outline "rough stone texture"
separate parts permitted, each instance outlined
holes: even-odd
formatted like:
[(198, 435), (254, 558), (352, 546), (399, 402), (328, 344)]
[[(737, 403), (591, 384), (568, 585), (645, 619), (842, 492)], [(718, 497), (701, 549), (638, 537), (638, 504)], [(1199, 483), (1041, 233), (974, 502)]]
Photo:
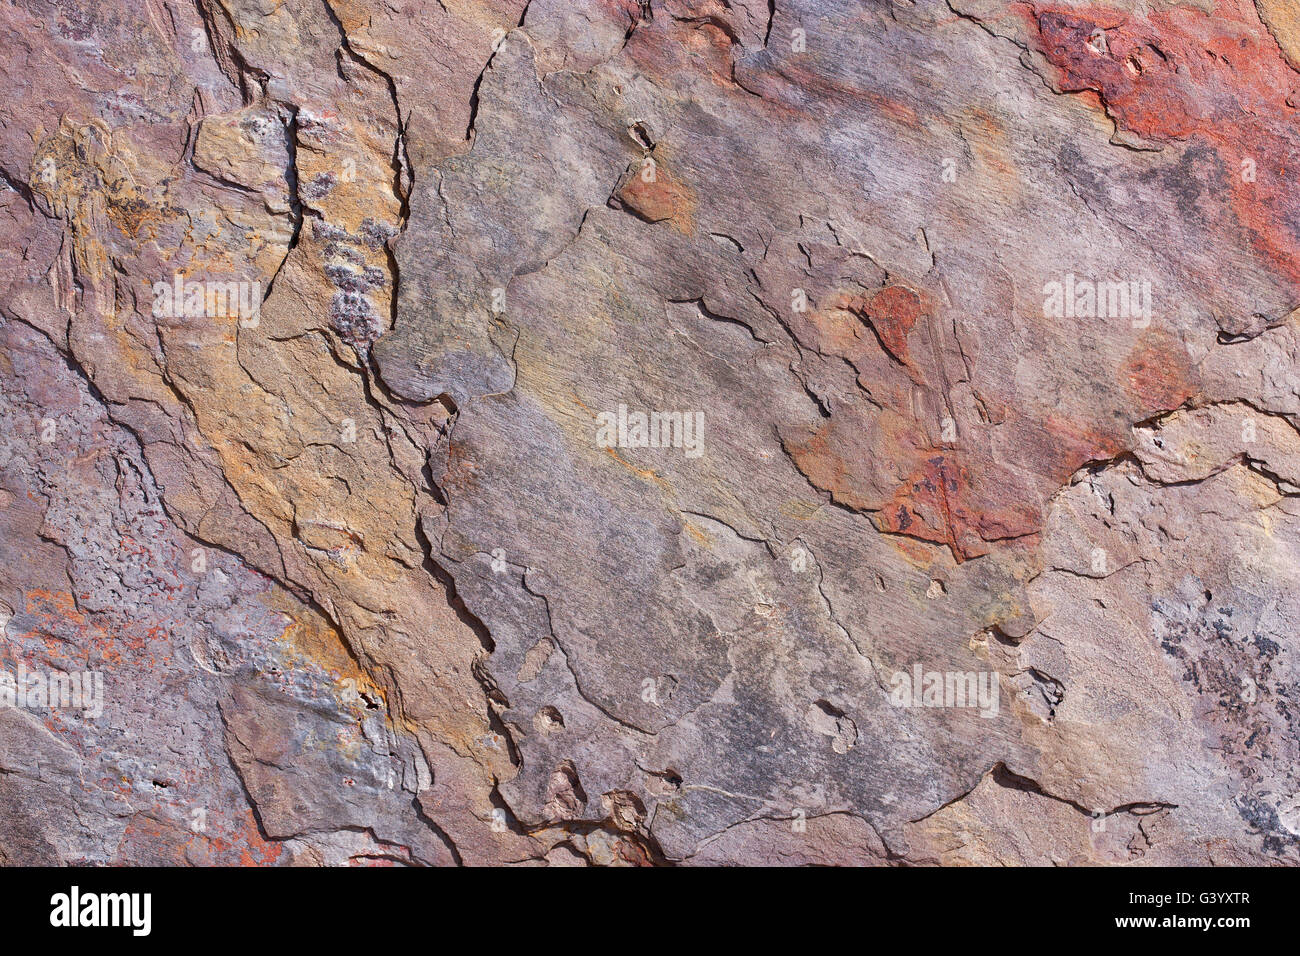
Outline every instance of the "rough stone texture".
[[(158, 0), (137, 3), (25, 0), (0, 16), (0, 374), (0, 649), (5, 670), (103, 674), (103, 714), (43, 704), (0, 708), (0, 860), (10, 863), (485, 864), (1247, 864), (1300, 862), (1300, 317), (1300, 20), (1285, 0), (1121, 0), (1035, 4), (990, 0)], [(673, 448), (601, 439), (618, 410), (680, 414), (697, 429)], [(898, 695), (901, 676), (949, 671), (996, 695), (996, 709)], [(1052, 285), (1123, 281), (1132, 315), (1115, 292), (1053, 305)], [(159, 309), (159, 286), (205, 282), (201, 309)]]

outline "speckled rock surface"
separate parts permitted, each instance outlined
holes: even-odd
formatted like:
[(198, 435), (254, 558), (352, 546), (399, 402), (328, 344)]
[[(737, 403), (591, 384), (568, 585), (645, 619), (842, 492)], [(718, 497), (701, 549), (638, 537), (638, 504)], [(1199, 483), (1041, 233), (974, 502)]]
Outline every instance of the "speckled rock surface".
[(0, 862), (204, 865), (1271, 864), (1300, 862), (1300, 317), (1300, 19), (1280, 0), (1122, 0), (1033, 4), (1000, 0), (215, 0), (84, 3), (25, 1), (0, 17), (0, 359)]

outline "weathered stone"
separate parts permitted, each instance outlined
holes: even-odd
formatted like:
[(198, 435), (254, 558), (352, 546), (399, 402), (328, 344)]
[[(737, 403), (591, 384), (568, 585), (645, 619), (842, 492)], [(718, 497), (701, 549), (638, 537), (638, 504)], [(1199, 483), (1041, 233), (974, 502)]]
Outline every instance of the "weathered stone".
[(4, 666), (103, 676), (103, 714), (42, 704), (2, 710), (0, 858), (7, 862), (338, 864), (1204, 864), (1295, 863), (1300, 853), (1300, 758), (1295, 747), (1300, 388), (1296, 367), (1300, 26), (1284, 2), (884, 0), (547, 0), (30, 3), (1, 23), (0, 71), (12, 92), (0, 124), (0, 556)]

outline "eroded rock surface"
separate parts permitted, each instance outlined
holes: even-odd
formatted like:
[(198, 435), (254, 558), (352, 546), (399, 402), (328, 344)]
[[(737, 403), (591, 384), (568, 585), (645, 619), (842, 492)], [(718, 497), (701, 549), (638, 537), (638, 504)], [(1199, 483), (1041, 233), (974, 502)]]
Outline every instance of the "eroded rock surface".
[(1285, 2), (903, 0), (296, 0), (70, 4), (28, 0), (0, 22), (0, 68), (10, 93), (0, 125), (0, 362), (0, 596), (8, 674), (102, 678), (102, 708), (16, 694), (0, 712), (0, 858), (7, 862), (334, 864), (1247, 864), (1300, 862), (1300, 668), (1293, 631), (1300, 618), (1300, 195), (1300, 23)]

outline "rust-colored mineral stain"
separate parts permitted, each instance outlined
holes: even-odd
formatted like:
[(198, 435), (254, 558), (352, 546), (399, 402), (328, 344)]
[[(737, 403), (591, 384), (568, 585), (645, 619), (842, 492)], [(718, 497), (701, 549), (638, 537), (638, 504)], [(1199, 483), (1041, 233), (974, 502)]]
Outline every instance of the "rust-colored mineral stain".
[(1150, 329), (1129, 354), (1121, 369), (1124, 387), (1140, 408), (1144, 414), (1176, 409), (1198, 392), (1199, 386), (1189, 360), (1181, 343), (1169, 333)]
[(629, 471), (641, 478), (654, 482), (666, 490), (671, 487), (668, 482), (652, 470), (640, 468), (627, 461), (613, 447), (604, 449), (608, 455)]
[(636, 64), (651, 75), (669, 75), (674, 74), (706, 77), (715, 86), (729, 89), (734, 88), (733, 74), (732, 37), (711, 18), (655, 18), (650, 24), (634, 30), (627, 44), (627, 50)]
[(873, 510), (879, 504), (866, 486), (865, 469), (853, 432), (865, 433), (866, 423), (850, 423), (841, 416), (833, 417), (803, 441), (785, 441), (785, 450), (801, 473), (816, 487), (831, 494), (833, 501), (851, 509), (861, 511)]
[(919, 470), (910, 475), (888, 504), (877, 515), (878, 526), (883, 531), (900, 534), (949, 547), (958, 562), (988, 553), (990, 549), (976, 529), (981, 517), (966, 504), (972, 498), (972, 480), (969, 471), (953, 454), (934, 454), (927, 459)]
[(1057, 485), (1063, 484), (1087, 462), (1110, 460), (1124, 452), (1127, 426), (1117, 423), (1108, 430), (1095, 423), (1088, 423), (1053, 412), (1045, 415), (1041, 423), (1019, 419), (1016, 428), (1027, 459), (1043, 465), (1043, 474)]
[(640, 217), (652, 223), (668, 221), (680, 232), (688, 234), (692, 231), (695, 202), (688, 189), (677, 181), (665, 166), (647, 164), (632, 174), (619, 192), (619, 199)]
[(290, 620), (278, 639), (292, 647), (292, 657), (299, 658), (302, 665), (316, 665), (343, 688), (343, 681), (351, 680), (355, 691), (385, 702), (385, 695), (380, 687), (360, 665), (346, 644), (342, 635), (332, 622), (310, 607), (304, 607), (286, 591), (275, 587), (262, 599), (266, 606), (286, 616)]
[(284, 852), (284, 845), (277, 841), (269, 841), (262, 836), (259, 825), (250, 808), (236, 815), (237, 824), (230, 833), (228, 840), (218, 836), (196, 837), (194, 842), (206, 843), (208, 848), (226, 865), (234, 864), (243, 867), (266, 866), (276, 863)]
[(884, 288), (875, 294), (867, 305), (866, 314), (885, 348), (901, 363), (910, 365), (908, 353), (908, 337), (922, 313), (921, 297), (913, 290), (904, 286), (894, 285)]
[[(136, 621), (129, 627), (110, 629), (100, 622), (77, 611), (73, 595), (68, 592), (30, 589), (25, 592), (25, 611), (36, 620), (36, 625), (22, 636), (42, 639), (48, 664), (67, 670), (82, 669), (89, 660), (110, 668), (133, 667), (151, 670), (171, 662), (170, 653), (155, 657), (151, 648), (169, 645), (170, 622), (151, 625), (143, 621)], [(76, 631), (76, 640), (70, 642), (63, 633), (68, 629)]]
[[(1300, 291), (1300, 200), (1292, 186), (1300, 164), (1300, 136), (1288, 98), (1296, 86), (1296, 76), (1250, 0), (1219, 0), (1211, 16), (1192, 8), (1174, 7), (1141, 17), (1095, 5), (1055, 9), (1020, 3), (1012, 6), (1025, 19), (1042, 53), (1058, 72), (1057, 83), (1066, 91), (1093, 95), (1119, 129), (1155, 143), (1186, 141), (1201, 144), (1216, 155), (1233, 212), (1254, 249)], [(1242, 165), (1247, 159), (1251, 165), (1248, 175)]]
[(894, 284), (866, 292), (839, 292), (829, 297), (825, 308), (807, 314), (809, 322), (815, 332), (818, 351), (839, 355), (856, 365), (865, 348), (879, 347), (904, 369), (915, 384), (924, 384), (924, 374), (910, 354), (909, 339), (919, 319), (932, 308), (931, 299), (924, 294), (902, 284)]
[(620, 860), (627, 864), (638, 867), (650, 867), (654, 864), (644, 849), (638, 844), (625, 840), (617, 840), (614, 851)]

